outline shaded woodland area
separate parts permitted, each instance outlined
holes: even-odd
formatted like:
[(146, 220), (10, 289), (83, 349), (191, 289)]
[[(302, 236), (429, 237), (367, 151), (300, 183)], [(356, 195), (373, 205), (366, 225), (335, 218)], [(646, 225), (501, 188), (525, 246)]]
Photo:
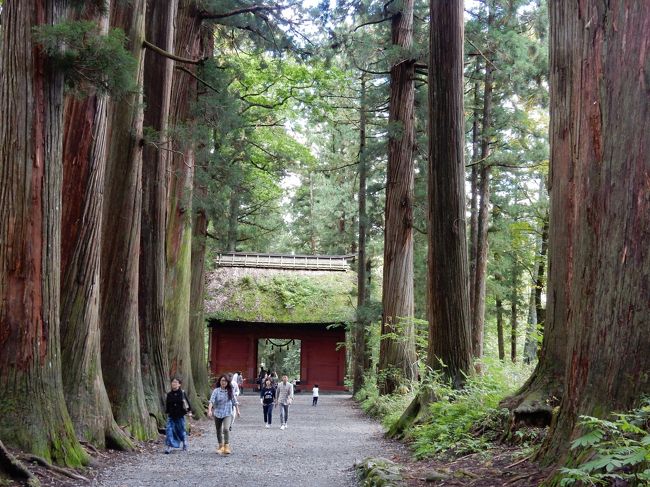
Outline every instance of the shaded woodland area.
[[(205, 274), (218, 251), (239, 251), (355, 255), (357, 318), (348, 324), (349, 388), (383, 420), (391, 436), (409, 439), (419, 458), (441, 454), (435, 428), (446, 428), (442, 412), (468, 398), (489, 398), (470, 422), (508, 416), (496, 429), (502, 440), (516, 442), (528, 425), (543, 429), (527, 453), (538, 464), (552, 467), (546, 485), (574, 482), (650, 482), (650, 165), (649, 60), (650, 3), (642, 1), (570, 2), (526, 0), (428, 1), (247, 2), (236, 0), (1, 0), (0, 5), (0, 369), (0, 471), (13, 478), (35, 479), (11, 453), (19, 450), (57, 465), (81, 469), (97, 449), (133, 450), (139, 442), (155, 438), (164, 423), (164, 400), (170, 377), (180, 375), (192, 404), (201, 404), (210, 388), (203, 313)], [(465, 438), (441, 453), (453, 455), (470, 444), (470, 424)]]

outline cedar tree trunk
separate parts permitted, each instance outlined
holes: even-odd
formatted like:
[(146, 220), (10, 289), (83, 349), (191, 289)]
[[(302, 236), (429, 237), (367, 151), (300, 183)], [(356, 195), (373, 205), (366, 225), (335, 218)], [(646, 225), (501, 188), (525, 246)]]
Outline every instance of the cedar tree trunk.
[(87, 457), (77, 441), (64, 398), (61, 370), (60, 343), (60, 264), (63, 115), (63, 75), (54, 70), (33, 40), (33, 27), (37, 25), (54, 25), (65, 19), (66, 1), (12, 0), (3, 4), (0, 76), (0, 385), (2, 389), (0, 432), (0, 441), (24, 449), (51, 460), (76, 467), (86, 461)]
[[(92, 94), (83, 99), (71, 96), (67, 97), (65, 107), (65, 129), (63, 149), (63, 190), (62, 227), (65, 231), (61, 252), (61, 339), (64, 393), (77, 435), (99, 447), (108, 447), (125, 450), (133, 448), (131, 441), (115, 422), (102, 375), (99, 312), (99, 293), (101, 230), (104, 180), (107, 149), (108, 100), (106, 95)], [(99, 19), (103, 35), (108, 31), (108, 11), (102, 12), (90, 5), (83, 14), (85, 19)]]
[[(472, 164), (470, 174), (470, 194), (471, 192), (470, 207), (469, 242), (469, 282), (474, 283), (476, 279), (476, 273), (478, 242), (478, 177), (479, 169), (476, 162), (480, 159), (479, 127), (481, 110), (479, 110), (480, 96), (480, 85), (479, 81), (480, 73), (480, 59), (477, 55), (476, 66), (474, 72), (475, 81), (473, 86), (474, 96), (474, 102), (472, 124)], [(475, 286), (470, 284), (469, 288), (470, 296), (470, 314), (475, 308)]]
[(431, 0), (430, 66), (435, 66), (436, 70), (429, 70), (429, 173), (428, 180), (429, 202), (428, 209), (429, 231), (428, 303), (429, 339), (428, 362), (431, 367), (439, 370), (450, 379), (454, 387), (459, 388), (463, 386), (466, 374), (470, 373), (472, 362), (472, 351), (469, 300), (467, 252), (465, 217), (464, 164), (463, 72), (463, 0), (440, 2)]
[[(476, 263), (473, 285), (473, 308), (470, 314), (472, 322), (472, 341), (473, 357), (480, 358), (483, 354), (484, 328), (488, 245), (489, 208), (490, 194), (490, 177), (491, 167), (487, 160), (490, 154), (490, 136), (492, 115), (493, 67), (492, 63), (486, 63), (484, 87), (480, 160), (481, 160), (479, 191), (480, 200), (478, 214), (478, 224), (475, 255)], [(493, 12), (488, 15), (488, 30), (492, 24)]]
[[(206, 210), (201, 207), (195, 210), (192, 231), (191, 279), (190, 322), (190, 347), (192, 371), (196, 390), (199, 397), (204, 398), (210, 393), (209, 375), (207, 364), (205, 341), (206, 337), (206, 323), (204, 317), (205, 271), (206, 244), (208, 221)], [(195, 192), (206, 194), (205, 187), (198, 185), (195, 177)]]
[[(144, 116), (144, 126), (151, 128), (158, 134), (156, 146), (150, 144), (143, 147), (142, 191), (143, 201), (138, 304), (142, 376), (145, 398), (150, 413), (156, 418), (159, 428), (165, 426), (165, 401), (169, 378), (164, 316), (165, 272), (165, 237), (167, 182), (171, 144), (168, 128), (174, 62), (148, 49), (145, 55), (144, 90), (145, 111)], [(172, 52), (174, 48), (175, 23), (179, 0), (159, 2), (149, 0), (146, 33), (148, 41), (168, 52)]]
[[(156, 433), (155, 422), (150, 419), (144, 395), (141, 371), (140, 340), (138, 321), (138, 287), (142, 201), (142, 131), (143, 127), (142, 92), (130, 94), (120, 101), (113, 100), (110, 105), (110, 119), (102, 228), (101, 272), (100, 277), (100, 304), (102, 355), (104, 379), (115, 417), (120, 426), (125, 426), (135, 438), (143, 440), (155, 437)], [(128, 35), (130, 52), (138, 61), (135, 73), (138, 87), (142, 87), (143, 81), (144, 50), (141, 45), (144, 37), (146, 0), (134, 0), (130, 2), (114, 2), (111, 8), (111, 27), (121, 27)]]
[[(190, 403), (200, 404), (194, 385), (190, 349), (190, 309), (192, 238), (192, 193), (194, 181), (195, 147), (191, 109), (197, 95), (197, 87), (196, 80), (183, 71), (175, 70), (172, 83), (170, 124), (177, 133), (186, 132), (185, 137), (174, 140), (167, 200), (166, 259), (165, 288), (165, 329), (167, 340), (170, 377), (179, 376), (183, 381), (183, 386), (189, 397)], [(191, 59), (198, 59), (203, 53), (201, 38), (201, 18), (193, 0), (180, 0), (176, 24), (175, 53)], [(188, 69), (196, 71), (195, 65), (188, 65)]]
[[(612, 412), (634, 408), (642, 395), (650, 393), (650, 251), (650, 136), (650, 107), (648, 103), (650, 2), (550, 2), (551, 94), (551, 212), (549, 246), (551, 272), (549, 278), (550, 292), (564, 295), (550, 309), (547, 321), (548, 326), (563, 326), (567, 331), (567, 355), (563, 395), (559, 413), (539, 454), (545, 462), (554, 462), (566, 452), (571, 440), (580, 434), (579, 415), (606, 417)], [(556, 220), (559, 211), (568, 216), (565, 220)], [(563, 268), (562, 280), (558, 281), (558, 267)]]
[(361, 79), (361, 90), (359, 114), (360, 118), (359, 135), (359, 180), (358, 207), (359, 215), (357, 273), (357, 318), (354, 329), (353, 386), (353, 394), (359, 392), (363, 385), (366, 360), (366, 328), (368, 324), (365, 307), (367, 299), (366, 264), (367, 213), (366, 209), (367, 189), (366, 130), (367, 115), (366, 98), (366, 75), (362, 72)]
[[(417, 378), (417, 359), (415, 351), (413, 275), (413, 203), (414, 171), (413, 154), (415, 141), (414, 86), (415, 59), (407, 58), (396, 63), (390, 69), (390, 86), (388, 167), (385, 212), (385, 227), (383, 293), (382, 297), (383, 311), (381, 333), (379, 369), (386, 377), (379, 383), (382, 394), (392, 393), (403, 381), (409, 381)], [(392, 44), (403, 50), (405, 56), (409, 56), (413, 41), (413, 0), (404, 0), (400, 11), (395, 13), (392, 22)], [(394, 338), (388, 334), (398, 334)]]

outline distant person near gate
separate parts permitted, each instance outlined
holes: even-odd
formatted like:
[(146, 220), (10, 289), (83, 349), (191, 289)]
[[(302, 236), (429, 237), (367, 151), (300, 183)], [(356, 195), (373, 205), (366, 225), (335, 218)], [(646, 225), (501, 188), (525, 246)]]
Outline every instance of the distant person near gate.
[(281, 425), (280, 429), (285, 430), (287, 426), (289, 406), (291, 405), (294, 397), (294, 392), (293, 385), (288, 382), (288, 376), (283, 374), (282, 381), (277, 385), (276, 394), (276, 398), (275, 407), (280, 403), (281, 409), (280, 413)]
[(312, 406), (316, 406), (318, 401), (319, 395), (319, 388), (318, 384), (315, 384), (312, 391), (312, 398), (313, 396)]
[(272, 421), (272, 415), (274, 404), (275, 392), (276, 392), (272, 382), (268, 377), (265, 382), (264, 386), (261, 390), (260, 395), (260, 400), (263, 407), (263, 412), (265, 427), (270, 429)]

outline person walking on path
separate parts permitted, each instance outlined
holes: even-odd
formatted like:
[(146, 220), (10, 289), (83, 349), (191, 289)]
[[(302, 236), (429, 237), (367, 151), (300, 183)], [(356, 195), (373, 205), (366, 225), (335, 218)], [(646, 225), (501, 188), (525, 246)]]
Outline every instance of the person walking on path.
[(171, 382), (171, 389), (167, 394), (165, 411), (168, 416), (166, 427), (166, 436), (165, 443), (166, 447), (164, 451), (167, 454), (171, 453), (172, 448), (178, 448), (182, 446), (183, 451), (187, 451), (188, 445), (185, 423), (185, 414), (192, 416), (191, 406), (184, 391), (181, 388), (181, 380), (175, 377)]
[(261, 366), (260, 369), (260, 371), (256, 382), (257, 384), (260, 389), (260, 391), (262, 387), (267, 374), (263, 366)]
[(272, 383), (271, 379), (267, 378), (263, 388), (261, 389), (260, 396), (260, 400), (263, 407), (263, 414), (265, 426), (266, 428), (270, 428), (272, 423), (272, 414), (274, 405), (275, 393), (275, 389)]
[(281, 429), (283, 430), (287, 428), (288, 415), (289, 407), (293, 401), (294, 395), (293, 385), (288, 382), (288, 376), (283, 374), (282, 381), (277, 385), (276, 392), (276, 398), (275, 407), (279, 404), (281, 405), (280, 417), (281, 423)]
[(231, 454), (230, 441), (230, 433), (229, 429), (232, 421), (234, 410), (239, 418), (241, 416), (238, 403), (233, 391), (232, 385), (227, 376), (222, 374), (219, 378), (216, 386), (211, 395), (208, 410), (208, 417), (214, 417), (215, 424), (219, 446), (216, 453), (223, 454)]
[(312, 406), (316, 406), (318, 401), (319, 393), (319, 388), (318, 384), (315, 384), (312, 391), (312, 398), (313, 398), (312, 402)]
[[(240, 394), (237, 378), (237, 373), (233, 374), (228, 372), (227, 377), (231, 384), (234, 395), (238, 406), (239, 404), (238, 398)], [(232, 420), (228, 428), (228, 431), (231, 432), (236, 419), (236, 417), (232, 415)]]

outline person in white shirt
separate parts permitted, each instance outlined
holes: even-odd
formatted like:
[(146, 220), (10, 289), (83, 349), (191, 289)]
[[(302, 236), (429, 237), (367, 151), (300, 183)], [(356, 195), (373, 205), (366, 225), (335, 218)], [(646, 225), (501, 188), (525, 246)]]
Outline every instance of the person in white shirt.
[(312, 392), (313, 401), (312, 402), (312, 406), (316, 406), (318, 401), (319, 393), (319, 388), (318, 384), (314, 384), (314, 386)]
[(238, 373), (234, 373), (232, 376), (231, 382), (233, 391), (235, 395), (235, 396), (239, 396), (240, 392), (238, 382)]
[(293, 385), (288, 382), (288, 376), (283, 374), (281, 381), (276, 388), (276, 397), (275, 406), (281, 405), (280, 413), (281, 425), (280, 429), (286, 430), (287, 426), (289, 406), (292, 402), (294, 397), (294, 392)]

